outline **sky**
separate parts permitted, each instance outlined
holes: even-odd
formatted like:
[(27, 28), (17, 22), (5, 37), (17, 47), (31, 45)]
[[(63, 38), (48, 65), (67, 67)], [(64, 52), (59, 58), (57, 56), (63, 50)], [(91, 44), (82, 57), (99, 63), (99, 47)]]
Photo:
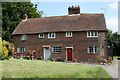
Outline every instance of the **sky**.
[(59, 2), (55, 2), (53, 1), (49, 2), (45, 1), (47, 2), (41, 1), (35, 1), (37, 2), (32, 1), (32, 3), (37, 4), (38, 4), (38, 8), (37, 6), (38, 11), (42, 11), (44, 12), (43, 15), (44, 13), (43, 17), (56, 16), (63, 16), (68, 14), (68, 7), (73, 5), (74, 6), (78, 6), (79, 4), (80, 8), (80, 13), (89, 13), (94, 14), (98, 13), (98, 14), (102, 13), (104, 14), (107, 28), (113, 31), (113, 32), (117, 32), (118, 30), (118, 1), (114, 1), (104, 2), (105, 1), (101, 2), (93, 2), (95, 1), (89, 2), (81, 2), (83, 1), (79, 2), (80, 1), (76, 2), (71, 2), (73, 1), (69, 2), (63, 2), (65, 1)]

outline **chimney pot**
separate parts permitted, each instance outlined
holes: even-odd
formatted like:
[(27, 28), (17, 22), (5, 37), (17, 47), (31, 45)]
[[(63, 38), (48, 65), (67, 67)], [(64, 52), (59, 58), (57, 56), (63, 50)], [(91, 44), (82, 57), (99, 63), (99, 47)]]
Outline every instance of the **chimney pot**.
[(25, 13), (23, 19), (24, 17), (24, 21), (26, 21), (28, 19), (28, 15), (26, 14)]

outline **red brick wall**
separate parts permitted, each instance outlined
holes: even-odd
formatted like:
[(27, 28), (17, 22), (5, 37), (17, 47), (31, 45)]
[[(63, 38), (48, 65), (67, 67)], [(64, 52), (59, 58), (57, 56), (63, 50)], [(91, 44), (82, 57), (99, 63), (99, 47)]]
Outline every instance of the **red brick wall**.
[(13, 38), (13, 42), (15, 45), (15, 51), (17, 51), (16, 48), (20, 46), (22, 46), (26, 48), (26, 53), (31, 50), (35, 50), (36, 52), (35, 56), (37, 57), (41, 57), (42, 56), (43, 58), (43, 50), (42, 46), (45, 45), (58, 46), (62, 46), (62, 53), (56, 54), (54, 54), (50, 55), (56, 58), (57, 57), (63, 57), (61, 58), (66, 59), (66, 51), (65, 47), (73, 47), (73, 50), (74, 58), (77, 58), (78, 60), (82, 60), (86, 58), (95, 58), (100, 55), (98, 54), (100, 53), (96, 54), (88, 54), (87, 51), (87, 47), (92, 46), (97, 46), (99, 48), (98, 38), (87, 38), (87, 32), (73, 32), (73, 37), (66, 37), (65, 32), (59, 32), (57, 33), (56, 34), (56, 38), (54, 39), (48, 39), (48, 34), (46, 33), (44, 34), (44, 38), (42, 39), (41, 40), (38, 36), (38, 34), (31, 34), (27, 35), (27, 40), (25, 41), (21, 41), (20, 37), (21, 39), (20, 35), (14, 35)]

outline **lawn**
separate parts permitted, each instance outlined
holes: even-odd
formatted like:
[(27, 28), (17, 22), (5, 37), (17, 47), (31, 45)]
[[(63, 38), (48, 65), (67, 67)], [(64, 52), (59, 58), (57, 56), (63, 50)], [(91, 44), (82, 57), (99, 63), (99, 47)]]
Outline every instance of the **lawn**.
[(5, 78), (111, 78), (111, 76), (107, 74), (105, 70), (98, 66), (88, 66), (77, 64), (68, 64), (61, 62), (54, 62), (48, 61), (32, 60), (6, 60), (2, 61), (2, 77)]

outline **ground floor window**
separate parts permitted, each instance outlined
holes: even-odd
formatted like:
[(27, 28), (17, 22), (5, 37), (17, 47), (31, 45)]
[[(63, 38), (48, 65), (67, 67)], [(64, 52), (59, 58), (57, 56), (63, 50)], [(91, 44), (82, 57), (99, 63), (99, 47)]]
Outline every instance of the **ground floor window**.
[(58, 46), (53, 46), (52, 49), (52, 53), (61, 53), (62, 51), (62, 47)]
[(17, 53), (25, 53), (25, 47), (18, 47), (17, 49)]
[(98, 53), (98, 48), (95, 46), (92, 46), (88, 47), (88, 48), (87, 52), (90, 53)]

